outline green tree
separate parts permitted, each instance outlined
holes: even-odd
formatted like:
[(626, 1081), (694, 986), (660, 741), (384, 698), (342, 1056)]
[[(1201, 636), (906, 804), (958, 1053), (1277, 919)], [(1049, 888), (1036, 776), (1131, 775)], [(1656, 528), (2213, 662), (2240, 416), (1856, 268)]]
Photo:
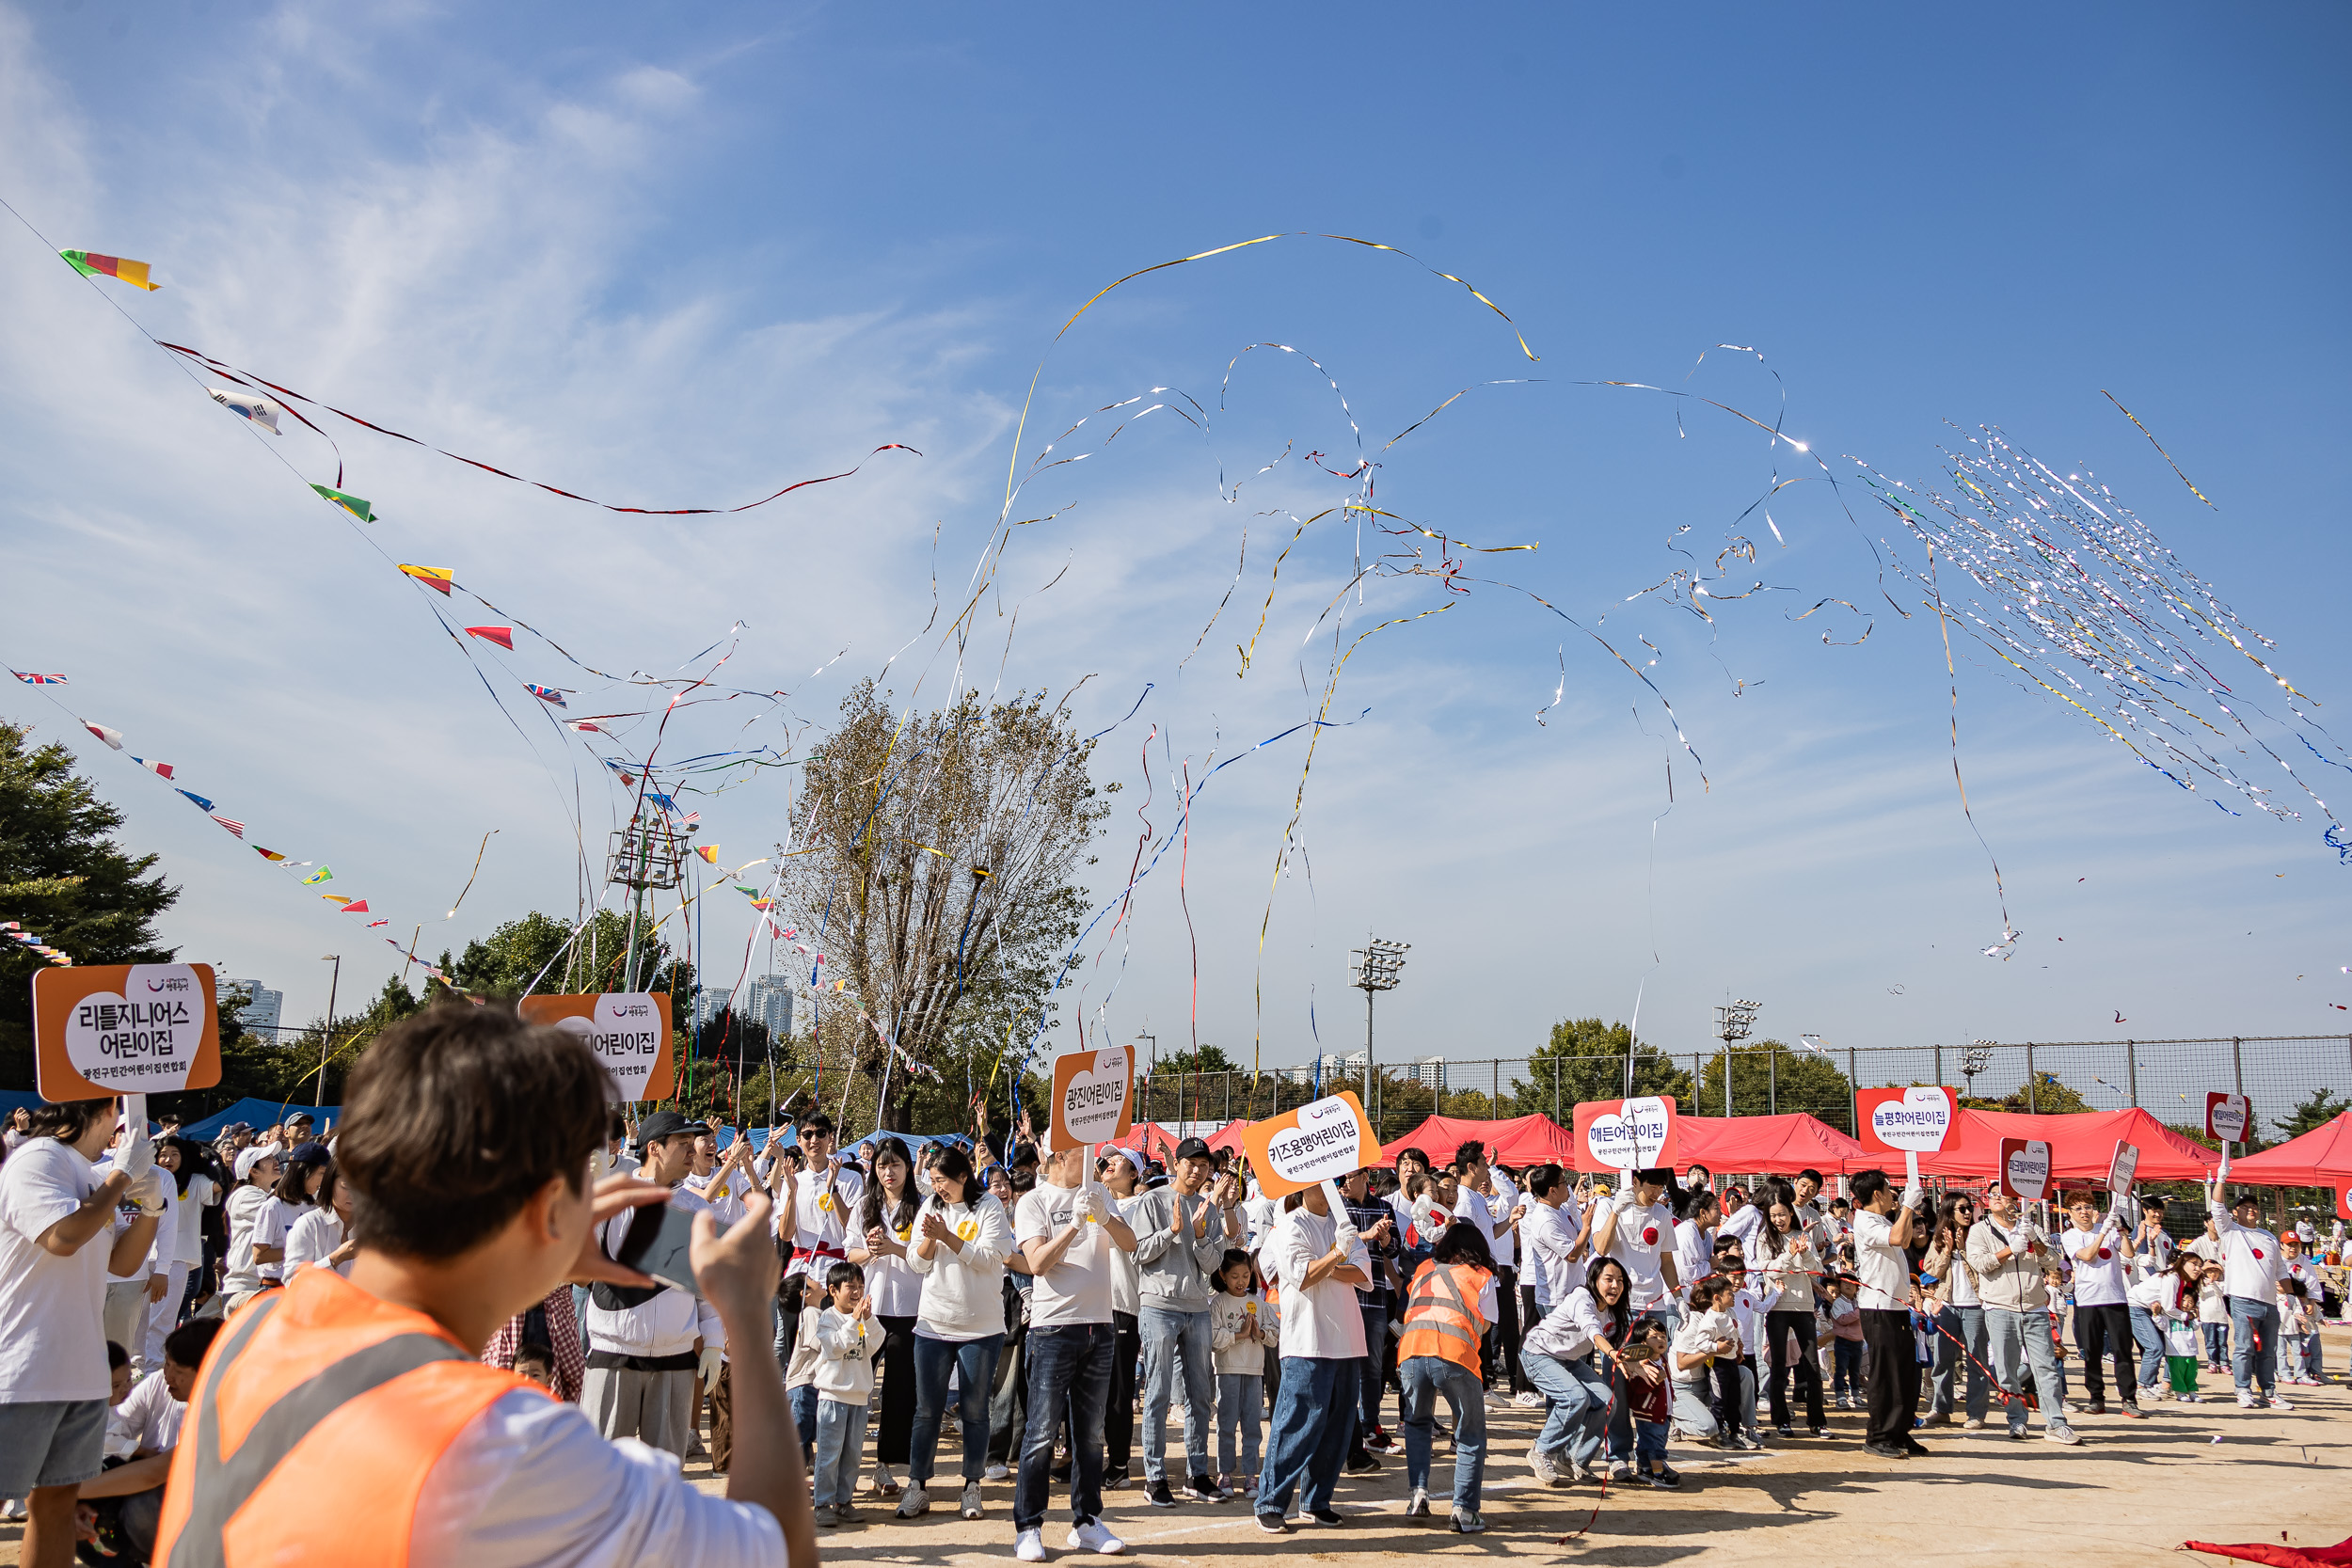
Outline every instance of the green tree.
[[(111, 964), (170, 961), (176, 953), (159, 943), (151, 923), (180, 896), (153, 869), (158, 856), (127, 852), (114, 838), (124, 818), (73, 770), (74, 755), (56, 742), (32, 746), (29, 727), (0, 721), (0, 914), (81, 963)], [(0, 1084), (29, 1090), (36, 1085), (31, 1036), (30, 980), (47, 961), (18, 942), (0, 943)]]
[[(1627, 1057), (1632, 1056), (1632, 1096), (1672, 1095), (1687, 1109), (1692, 1094), (1692, 1076), (1651, 1044), (1635, 1045), (1629, 1026), (1592, 1017), (1555, 1022), (1546, 1044), (1529, 1059), (1529, 1076), (1524, 1081), (1515, 1076), (1502, 1104), (1502, 1115), (1551, 1114), (1556, 1101), (1562, 1124), (1571, 1122), (1573, 1107), (1582, 1101), (1622, 1099), (1627, 1096)], [(1446, 1115), (1465, 1115), (1453, 1105), (1471, 1103), (1451, 1091), (1445, 1095)]]
[(2283, 1139), (2291, 1139), (2315, 1130), (2352, 1109), (2352, 1101), (2323, 1086), (2316, 1088), (2285, 1118), (2273, 1120)]
[[(1771, 1039), (1737, 1046), (1730, 1053), (1730, 1113), (1735, 1116), (1762, 1116), (1776, 1108), (1780, 1114), (1806, 1113), (1850, 1134), (1852, 1131), (1852, 1086), (1845, 1072), (1830, 1058)], [(1719, 1052), (1704, 1061), (1698, 1101), (1692, 1109), (1695, 1115), (1724, 1116), (1724, 1053)]]

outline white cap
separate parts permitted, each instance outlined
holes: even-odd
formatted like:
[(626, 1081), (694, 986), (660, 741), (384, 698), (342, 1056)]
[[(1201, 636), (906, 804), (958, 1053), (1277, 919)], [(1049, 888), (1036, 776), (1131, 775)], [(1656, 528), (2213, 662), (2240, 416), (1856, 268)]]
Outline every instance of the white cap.
[(239, 1152), (235, 1166), (235, 1175), (240, 1181), (249, 1180), (254, 1166), (264, 1160), (274, 1160), (278, 1157), (275, 1148), (252, 1147)]

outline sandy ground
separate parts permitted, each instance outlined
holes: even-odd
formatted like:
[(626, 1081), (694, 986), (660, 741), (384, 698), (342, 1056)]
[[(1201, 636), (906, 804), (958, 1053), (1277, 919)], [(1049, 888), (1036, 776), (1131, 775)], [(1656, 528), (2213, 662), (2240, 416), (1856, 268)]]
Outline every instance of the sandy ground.
[[(1670, 1460), (1686, 1477), (1681, 1493), (1536, 1487), (1525, 1461), (1534, 1413), (1490, 1403), (1486, 1535), (1454, 1536), (1438, 1517), (1408, 1522), (1401, 1455), (1374, 1474), (1343, 1481), (1337, 1504), (1348, 1522), (1276, 1538), (1262, 1533), (1243, 1502), (1152, 1509), (1138, 1488), (1108, 1494), (1104, 1517), (1136, 1557), (1169, 1565), (1303, 1554), (1330, 1564), (1405, 1553), (1614, 1565), (1872, 1560), (2048, 1566), (2057, 1551), (2085, 1565), (2178, 1564), (2185, 1540), (2330, 1544), (2352, 1536), (2352, 1388), (2344, 1382), (2352, 1331), (2328, 1331), (2329, 1387), (2292, 1389), (2293, 1413), (2239, 1410), (2222, 1375), (2205, 1374), (2205, 1403), (2160, 1405), (2146, 1420), (2076, 1416), (2085, 1443), (2074, 1449), (1985, 1433), (1943, 1427), (1922, 1433), (1932, 1455), (1899, 1464), (1859, 1452), (1860, 1414), (1833, 1412), (1829, 1439), (1798, 1439), (1754, 1455), (1679, 1448)], [(819, 1532), (825, 1558), (879, 1563), (1011, 1562), (1010, 1482), (986, 1485), (987, 1519), (967, 1524), (953, 1515), (954, 1495), (922, 1521), (897, 1521), (882, 1499), (861, 1498), (862, 1525)], [(1081, 1556), (1061, 1548), (1068, 1519), (1066, 1491), (1049, 1516), (1045, 1541), (1056, 1561)], [(0, 1527), (0, 1563), (16, 1563), (20, 1526)], [(698, 1461), (688, 1475), (707, 1491), (724, 1486)], [(1439, 1486), (1450, 1482), (1451, 1465), (1440, 1444)]]

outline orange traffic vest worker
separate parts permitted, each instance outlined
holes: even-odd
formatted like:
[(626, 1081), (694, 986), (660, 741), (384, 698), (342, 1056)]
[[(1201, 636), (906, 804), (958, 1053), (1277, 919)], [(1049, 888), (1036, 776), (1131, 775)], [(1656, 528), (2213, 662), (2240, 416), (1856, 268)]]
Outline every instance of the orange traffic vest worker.
[(1397, 1352), (1400, 1362), (1419, 1356), (1437, 1356), (1464, 1368), (1474, 1377), (1481, 1374), (1481, 1346), (1486, 1325), (1475, 1307), (1491, 1275), (1469, 1263), (1439, 1264), (1433, 1260), (1424, 1262), (1412, 1282), (1404, 1329)]
[(312, 1548), (341, 1564), (382, 1563), (405, 1568), (418, 1500), (433, 1466), (462, 1430), (502, 1396), (516, 1389), (544, 1393), (535, 1383), (479, 1362), (448, 1330), (423, 1313), (380, 1302), (325, 1268), (304, 1268), (287, 1289), (264, 1293), (234, 1315), (204, 1361), (171, 1467), (152, 1560), (168, 1568), (206, 1568), (299, 1561)]
[(441, 1004), (378, 1035), (352, 1071), (333, 1154), (339, 1180), (353, 1196), (347, 1275), (317, 1263), (232, 1313), (200, 1366), (165, 1489), (152, 1561), (162, 1568), (621, 1568), (639, 1563), (716, 1568), (817, 1568), (815, 1532), (788, 1401), (773, 1357), (747, 1356), (732, 1374), (736, 1451), (723, 1498), (686, 1483), (674, 1458), (630, 1437), (656, 1373), (627, 1370), (586, 1405), (556, 1400), (536, 1385), (478, 1359), (502, 1330), (565, 1280), (644, 1291), (661, 1286), (622, 1257), (691, 1278), (718, 1318), (710, 1333), (764, 1344), (779, 1275), (767, 1195), (754, 1193), (734, 1227), (675, 1205), (669, 1185), (620, 1176), (596, 1181), (591, 1158), (604, 1146), (613, 1081), (582, 1034), (524, 1022), (511, 1004)]

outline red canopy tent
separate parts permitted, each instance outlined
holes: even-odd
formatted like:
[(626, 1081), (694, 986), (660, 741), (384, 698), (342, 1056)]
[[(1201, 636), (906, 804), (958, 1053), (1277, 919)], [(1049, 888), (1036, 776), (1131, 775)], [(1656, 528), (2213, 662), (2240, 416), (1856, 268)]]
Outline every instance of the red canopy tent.
[[(1941, 1150), (1919, 1156), (1920, 1171), (1926, 1175), (1989, 1180), (1996, 1175), (2002, 1138), (2045, 1139), (2051, 1146), (2053, 1187), (2105, 1181), (2117, 1141), (2130, 1142), (2140, 1151), (2136, 1177), (2141, 1180), (2208, 1180), (2218, 1163), (2217, 1153), (2171, 1130), (2143, 1109), (2042, 1115), (1989, 1112), (1962, 1108)], [(1904, 1163), (1902, 1155), (1867, 1150), (1846, 1161), (1848, 1172), (1875, 1167), (1899, 1175)]]
[(1516, 1168), (1548, 1163), (1575, 1164), (1574, 1142), (1571, 1133), (1540, 1113), (1514, 1118), (1488, 1120), (1433, 1116), (1404, 1136), (1382, 1147), (1383, 1160), (1391, 1163), (1406, 1148), (1419, 1148), (1439, 1164), (1450, 1163), (1463, 1142), (1474, 1140), (1484, 1143), (1489, 1160)]
[(1808, 1168), (1833, 1175), (1847, 1169), (1849, 1162), (1859, 1162), (1854, 1168), (1863, 1168), (1876, 1163), (1861, 1143), (1806, 1113), (1735, 1117), (1677, 1117), (1678, 1143), (1676, 1164), (1679, 1170), (1697, 1163), (1716, 1174), (1731, 1172), (1790, 1175)]
[(1246, 1118), (1236, 1118), (1205, 1139), (1212, 1151), (1230, 1151), (1237, 1156), (1245, 1153), (1243, 1135), (1249, 1123)]
[(1172, 1161), (1174, 1148), (1178, 1140), (1168, 1130), (1154, 1121), (1136, 1122), (1126, 1136), (1113, 1141), (1104, 1147), (1134, 1149), (1164, 1164)]
[(2232, 1180), (2255, 1185), (2331, 1187), (2352, 1184), (2352, 1112), (2345, 1112), (2310, 1132), (2276, 1148), (2232, 1161)]

